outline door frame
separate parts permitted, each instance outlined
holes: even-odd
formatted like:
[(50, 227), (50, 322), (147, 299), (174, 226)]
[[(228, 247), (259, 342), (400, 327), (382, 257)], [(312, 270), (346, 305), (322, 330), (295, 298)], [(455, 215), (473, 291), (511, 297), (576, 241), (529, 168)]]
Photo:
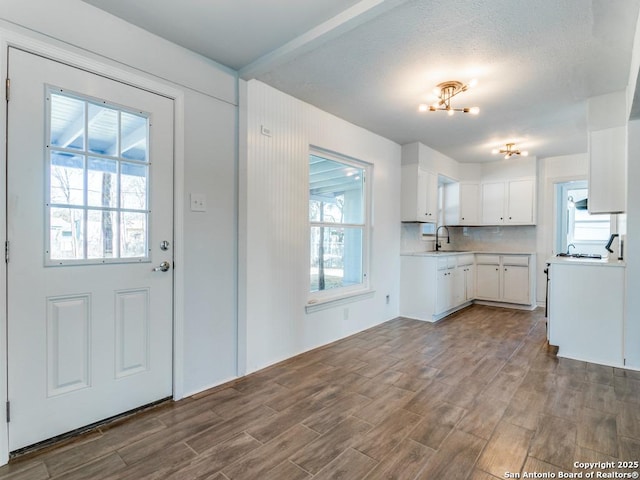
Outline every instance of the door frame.
[[(160, 81), (157, 77), (42, 35), (22, 28), (0, 24), (0, 76), (3, 84), (7, 75), (9, 46), (146, 90), (174, 100), (174, 171), (173, 220), (174, 264), (184, 265), (184, 119), (184, 93), (172, 83)], [(179, 268), (173, 270), (173, 400), (180, 400), (184, 395), (184, 271)], [(7, 362), (7, 267), (5, 262), (0, 261), (0, 405), (0, 412), (5, 412), (4, 403), (8, 393)], [(6, 130), (0, 133), (0, 238), (6, 239), (7, 206), (6, 201), (6, 181), (7, 152)], [(9, 462), (8, 438), (8, 426), (5, 413), (0, 413), (0, 466)], [(6, 128), (8, 118), (6, 104), (3, 100), (0, 110), (0, 125)]]

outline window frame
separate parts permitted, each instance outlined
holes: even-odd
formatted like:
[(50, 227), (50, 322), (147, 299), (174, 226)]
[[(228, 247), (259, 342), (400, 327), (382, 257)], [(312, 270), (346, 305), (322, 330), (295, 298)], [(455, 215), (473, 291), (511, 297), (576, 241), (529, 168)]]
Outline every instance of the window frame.
[[(370, 273), (371, 260), (370, 249), (372, 229), (371, 224), (373, 199), (372, 192), (373, 164), (314, 146), (310, 146), (307, 156), (307, 168), (309, 168), (309, 161), (311, 156), (316, 156), (362, 170), (363, 178), (362, 200), (363, 204), (363, 223), (344, 223), (311, 221), (309, 213), (309, 204), (311, 200), (310, 189), (310, 170), (307, 174), (307, 260), (306, 264), (307, 272), (307, 312), (312, 311), (316, 307), (336, 302), (342, 303), (345, 299), (355, 299), (372, 292)], [(311, 291), (311, 276), (309, 271), (311, 262), (311, 229), (319, 226), (343, 228), (359, 228), (362, 232), (361, 266), (362, 270), (362, 282), (357, 284), (333, 288), (326, 290)]]
[[(129, 107), (105, 101), (95, 97), (79, 93), (52, 85), (45, 85), (45, 135), (43, 153), (45, 165), (44, 172), (44, 267), (81, 266), (89, 266), (107, 264), (123, 264), (150, 263), (151, 227), (152, 217), (150, 208), (152, 167), (150, 143), (151, 114), (147, 112), (138, 111)], [(106, 211), (115, 213), (118, 220), (121, 220), (121, 214), (131, 213), (145, 215), (146, 242), (144, 248), (144, 255), (128, 257), (122, 255), (119, 247), (119, 257), (103, 257), (91, 258), (87, 257), (88, 216), (90, 211)], [(64, 148), (50, 145), (52, 122), (52, 95), (58, 95), (85, 102), (84, 125), (84, 148)], [(83, 190), (83, 205), (65, 205), (52, 202), (51, 195), (51, 157), (53, 152), (83, 156)], [(52, 208), (63, 208), (76, 209), (83, 212), (83, 258), (51, 258), (51, 212)], [(118, 114), (117, 126), (118, 130), (118, 150), (115, 155), (110, 155), (89, 151), (87, 112), (89, 104), (117, 110)], [(87, 165), (90, 159), (102, 159), (116, 162), (116, 170), (118, 177), (117, 202), (115, 207), (105, 207), (91, 206), (88, 202)], [(148, 157), (144, 161), (122, 157), (120, 151), (121, 133), (121, 112), (145, 118), (147, 131), (145, 149)], [(147, 169), (145, 200), (146, 209), (125, 208), (120, 204), (122, 164), (143, 166)], [(116, 241), (121, 242), (121, 221)]]

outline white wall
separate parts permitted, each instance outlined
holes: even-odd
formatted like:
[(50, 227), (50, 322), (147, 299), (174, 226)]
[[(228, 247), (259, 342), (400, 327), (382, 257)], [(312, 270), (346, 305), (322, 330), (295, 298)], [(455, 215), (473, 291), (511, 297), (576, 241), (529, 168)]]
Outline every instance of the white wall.
[[(240, 300), (240, 369), (248, 373), (300, 353), (396, 317), (398, 313), (400, 230), (400, 146), (278, 91), (258, 81), (241, 82), (240, 177), (240, 292), (244, 292)], [(328, 150), (373, 164), (373, 204), (371, 268), (371, 284), (375, 292), (371, 297), (309, 314), (305, 313), (309, 282), (308, 197), (308, 154), (310, 145)], [(271, 137), (260, 134), (261, 125), (271, 130)], [(386, 294), (390, 295), (390, 304), (385, 303)]]
[(637, 184), (637, 180), (640, 176), (640, 120), (629, 121), (628, 128), (628, 161), (627, 232), (626, 244), (624, 249), (626, 266), (626, 309), (625, 332), (625, 355), (627, 366), (640, 370), (640, 297), (637, 293), (640, 289), (640, 190)]
[(540, 159), (538, 167), (538, 191), (537, 240), (538, 263), (537, 294), (538, 305), (544, 304), (546, 288), (546, 277), (543, 272), (546, 260), (556, 253), (554, 249), (555, 195), (554, 184), (574, 180), (586, 180), (588, 173), (588, 157), (586, 153), (552, 157)]
[[(86, 68), (112, 67), (115, 76), (147, 79), (178, 94), (176, 118), (176, 160), (181, 162), (176, 171), (176, 252), (181, 251), (184, 258), (176, 258), (176, 291), (179, 309), (176, 313), (176, 334), (184, 339), (176, 350), (176, 362), (182, 382), (175, 387), (178, 396), (187, 395), (223, 382), (236, 376), (236, 356), (237, 168), (236, 135), (237, 113), (237, 76), (228, 69), (127, 23), (79, 0), (2, 0), (0, 15), (0, 40), (30, 49), (39, 44), (46, 44), (48, 50), (82, 58)], [(207, 213), (194, 213), (189, 210), (189, 196), (192, 192), (206, 194), (208, 206)], [(0, 64), (3, 79), (7, 65)], [(6, 342), (0, 342), (3, 350)]]

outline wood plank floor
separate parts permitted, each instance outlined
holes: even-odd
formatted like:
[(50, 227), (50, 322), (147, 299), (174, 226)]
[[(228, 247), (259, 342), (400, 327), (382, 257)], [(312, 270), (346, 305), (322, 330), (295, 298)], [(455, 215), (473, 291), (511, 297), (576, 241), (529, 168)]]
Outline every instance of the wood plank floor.
[[(300, 356), (225, 386), (175, 403), (169, 403), (83, 435), (45, 451), (25, 455), (0, 468), (0, 479), (28, 480), (61, 479), (279, 480), (316, 479), (403, 479), (494, 480), (507, 477), (507, 472), (587, 472), (574, 462), (640, 461), (640, 373), (558, 358), (545, 342), (545, 320), (540, 309), (530, 312), (474, 305), (435, 324), (400, 318)], [(602, 471), (624, 471), (616, 468)]]

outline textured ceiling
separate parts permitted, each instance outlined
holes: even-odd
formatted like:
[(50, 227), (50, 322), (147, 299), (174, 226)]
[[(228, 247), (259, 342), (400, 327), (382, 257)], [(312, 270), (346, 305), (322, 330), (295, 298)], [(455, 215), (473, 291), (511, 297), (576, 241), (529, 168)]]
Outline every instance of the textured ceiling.
[[(539, 157), (586, 152), (586, 99), (627, 88), (632, 48), (640, 0), (433, 0), (289, 1), (253, 0), (249, 3), (257, 10), (243, 8), (247, 1), (205, 3), (192, 0), (181, 2), (179, 10), (169, 10), (167, 1), (86, 0), (143, 27), (240, 71), (244, 78), (254, 78), (399, 143), (419, 141), (462, 162), (494, 161), (489, 150), (509, 140)], [(425, 102), (436, 84), (448, 80), (468, 81), (476, 77), (478, 86), (454, 98), (454, 106), (480, 106), (479, 116), (459, 114), (449, 117), (444, 112), (418, 113), (417, 104)], [(330, 19), (341, 8), (367, 5), (370, 14), (331, 26), (334, 33), (295, 43), (307, 30)], [(153, 20), (140, 20), (145, 6), (153, 5)], [(214, 30), (224, 38), (219, 45), (211, 45)], [(284, 10), (286, 19), (273, 14)], [(198, 29), (191, 24), (196, 17)]]

